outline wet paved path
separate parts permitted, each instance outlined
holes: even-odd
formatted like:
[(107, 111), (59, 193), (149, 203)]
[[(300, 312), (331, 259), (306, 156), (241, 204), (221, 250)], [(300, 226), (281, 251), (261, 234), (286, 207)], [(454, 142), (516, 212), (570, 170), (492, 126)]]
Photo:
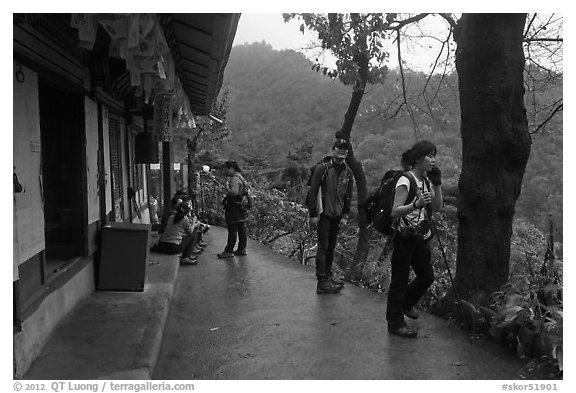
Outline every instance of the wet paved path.
[(157, 364), (152, 377), (156, 379), (257, 379), (320, 379), (335, 380), (358, 379), (438, 379), (442, 380), (463, 379), (519, 379), (519, 371), (523, 364), (510, 352), (488, 341), (470, 341), (466, 333), (443, 319), (424, 313), (412, 325), (419, 328), (419, 337), (413, 341), (387, 334), (385, 315), (386, 296), (348, 284), (338, 295), (316, 295), (314, 271), (275, 253), (271, 249), (249, 240), (248, 255), (227, 260), (218, 260), (215, 255), (223, 249), (226, 237), (226, 229), (213, 227), (206, 237), (208, 246), (200, 257), (198, 266), (181, 266)]

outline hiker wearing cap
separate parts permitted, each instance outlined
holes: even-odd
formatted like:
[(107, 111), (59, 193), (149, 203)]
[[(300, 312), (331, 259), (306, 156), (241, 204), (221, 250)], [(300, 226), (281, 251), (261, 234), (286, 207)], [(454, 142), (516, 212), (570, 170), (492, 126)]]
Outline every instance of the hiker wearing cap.
[(350, 210), (353, 188), (353, 177), (352, 172), (345, 162), (349, 149), (348, 141), (339, 138), (333, 145), (331, 161), (319, 163), (312, 173), (311, 184), (307, 204), (309, 208), (310, 225), (317, 230), (318, 247), (316, 257), (317, 294), (338, 293), (343, 287), (343, 282), (332, 276), (332, 268), (338, 233), (341, 225), (346, 225)]
[[(227, 194), (222, 203), (225, 211), (225, 220), (227, 224), (228, 232), (228, 237), (227, 244), (223, 252), (217, 255), (218, 258), (231, 258), (235, 256), (246, 255), (247, 238), (245, 222), (246, 220), (246, 210), (242, 207), (241, 202), (242, 195), (246, 190), (247, 184), (241, 173), (241, 170), (236, 161), (227, 161), (224, 165), (226, 173), (229, 177), (226, 187)], [(238, 238), (238, 245), (236, 251), (234, 248)]]
[[(431, 223), (432, 211), (439, 211), (442, 207), (441, 172), (435, 165), (435, 160), (437, 149), (433, 143), (424, 140), (418, 142), (402, 154), (401, 164), (407, 172), (399, 178), (396, 184), (391, 216), (397, 219), (396, 230), (393, 241), (394, 246), (391, 258), (391, 281), (389, 290), (386, 316), (388, 323), (388, 330), (390, 334), (408, 338), (417, 337), (417, 331), (406, 324), (404, 316), (416, 320), (419, 316), (414, 307), (431, 285), (434, 279), (433, 269), (431, 263), (431, 251), (429, 242), (433, 236)], [(409, 200), (408, 196), (411, 186), (416, 186), (415, 196)], [(415, 272), (415, 278), (408, 284), (410, 268)]]
[(190, 203), (186, 202), (181, 202), (178, 206), (175, 213), (168, 218), (166, 226), (160, 238), (158, 246), (161, 253), (174, 255), (182, 253), (180, 263), (183, 265), (193, 265), (197, 264), (197, 260), (194, 254), (195, 247), (198, 239), (198, 235), (194, 230), (194, 220), (190, 217), (192, 209)]

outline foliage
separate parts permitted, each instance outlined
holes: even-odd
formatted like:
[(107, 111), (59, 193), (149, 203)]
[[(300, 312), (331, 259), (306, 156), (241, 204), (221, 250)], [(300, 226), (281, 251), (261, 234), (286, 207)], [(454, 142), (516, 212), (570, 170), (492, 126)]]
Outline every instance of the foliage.
[[(247, 231), (249, 237), (266, 245), (276, 246), (281, 243), (281, 247), (275, 249), (287, 256), (293, 257), (302, 253), (304, 249), (311, 246), (314, 240), (309, 231), (307, 223), (308, 217), (306, 208), (299, 204), (289, 200), (284, 193), (276, 189), (270, 188), (267, 180), (252, 178), (249, 173), (245, 175), (253, 189), (253, 206), (247, 214)], [(200, 197), (198, 209), (201, 218), (214, 225), (225, 226), (224, 212), (220, 202), (225, 196), (222, 185), (226, 179), (222, 178), (213, 180), (205, 176), (200, 185), (204, 191)]]
[[(298, 204), (306, 190), (302, 185), (304, 170), (329, 151), (333, 133), (339, 126), (348, 91), (345, 87), (321, 76), (340, 76), (306, 60), (303, 55), (292, 51), (275, 51), (265, 43), (234, 47), (225, 74), (230, 88), (230, 107), (228, 123), (234, 134), (229, 138), (230, 149), (223, 154), (240, 157), (252, 172), (254, 181), (261, 185), (263, 206), (255, 211), (256, 220), (250, 222), (255, 237), (301, 262), (315, 240), (305, 224), (305, 212), (299, 211)], [(516, 326), (502, 342), (513, 347), (522, 356), (545, 354), (560, 368), (562, 345), (556, 339), (562, 335), (562, 272), (553, 279), (539, 273), (547, 243), (542, 234), (546, 229), (548, 214), (552, 215), (557, 226), (556, 237), (562, 242), (562, 148), (563, 140), (561, 111), (547, 121), (548, 115), (562, 104), (562, 71), (528, 66), (526, 70), (527, 111), (533, 142), (531, 155), (524, 176), (521, 196), (517, 203), (511, 251), (511, 282), (495, 295), (492, 308), (481, 309), (472, 303), (461, 304), (472, 329), (483, 329), (497, 338), (497, 326), (511, 317)], [(422, 303), (423, 307), (432, 310), (451, 288), (448, 270), (455, 273), (457, 185), (461, 169), (460, 113), (457, 75), (453, 73), (428, 76), (420, 72), (388, 70), (387, 78), (366, 92), (355, 122), (353, 148), (365, 171), (369, 190), (375, 188), (386, 169), (398, 166), (400, 154), (419, 138), (431, 139), (438, 147), (437, 165), (443, 170), (443, 187), (446, 192), (446, 212), (437, 217), (441, 240), (447, 259), (448, 267), (442, 257), (437, 240), (433, 240), (435, 281)], [(378, 235), (370, 232), (370, 257), (360, 266), (361, 278), (358, 284), (380, 292), (385, 292), (389, 281), (389, 253)], [(553, 352), (529, 350), (525, 342), (520, 343), (520, 330), (524, 325), (546, 334), (538, 340), (557, 344)], [(340, 234), (338, 245), (339, 255), (346, 255), (355, 249), (358, 231), (357, 216), (353, 210), (350, 224)], [(406, 93), (412, 109), (410, 115), (400, 110), (406, 103)], [(319, 27), (330, 29), (330, 19), (326, 23), (314, 20)], [(311, 66), (320, 73), (309, 73)], [(288, 208), (271, 209), (283, 205)]]
[(303, 34), (306, 28), (316, 31), (322, 48), (331, 51), (336, 58), (336, 70), (330, 70), (317, 63), (312, 67), (317, 71), (322, 70), (322, 74), (334, 79), (338, 78), (344, 85), (354, 85), (361, 79), (359, 62), (361, 57), (370, 62), (368, 75), (364, 83), (373, 84), (381, 83), (386, 76), (388, 68), (384, 63), (389, 56), (388, 52), (383, 49), (382, 39), (390, 39), (390, 33), (386, 31), (394, 17), (394, 13), (390, 15), (376, 13), (360, 14), (356, 13), (348, 14), (338, 14), (334, 13), (324, 14), (288, 14), (283, 14), (285, 22), (295, 19), (303, 21), (299, 29)]
[(563, 109), (563, 96), (557, 92), (562, 90), (563, 80), (563, 17), (557, 14), (531, 14), (527, 19), (524, 34), (524, 50), (526, 61), (525, 71), (526, 103), (529, 114), (529, 125), (532, 135), (554, 127), (550, 127), (550, 122), (557, 122), (557, 116), (553, 116)]
[(199, 146), (205, 145), (209, 146), (218, 141), (228, 138), (231, 134), (231, 130), (226, 124), (226, 118), (229, 105), (229, 90), (226, 86), (222, 91), (219, 97), (213, 104), (210, 112), (213, 117), (203, 116), (196, 116), (193, 122), (183, 114), (180, 114), (174, 132), (174, 162), (188, 163), (188, 157), (193, 160)]
[[(334, 130), (339, 128), (342, 117), (342, 108), (347, 104), (348, 90), (342, 84), (332, 83), (329, 79), (310, 71), (311, 64), (302, 54), (292, 51), (275, 51), (267, 43), (234, 46), (230, 57), (225, 77), (230, 90), (227, 126), (235, 132), (228, 139), (222, 155), (241, 157), (256, 172), (270, 174), (268, 179), (296, 200), (294, 192), (286, 188), (287, 182), (281, 180), (284, 169), (293, 166), (309, 167), (311, 163), (318, 161), (330, 151)], [(354, 125), (354, 153), (363, 164), (369, 192), (377, 185), (385, 169), (398, 167), (401, 153), (413, 143), (415, 137), (414, 126), (409, 116), (401, 112), (395, 117), (390, 118), (400, 104), (401, 91), (400, 74), (391, 69), (383, 84), (367, 90)], [(437, 164), (442, 168), (444, 186), (456, 189), (460, 173), (461, 147), (459, 128), (460, 118), (457, 76), (453, 74), (433, 76), (428, 84), (425, 73), (407, 71), (405, 75), (407, 89), (413, 93), (410, 98), (420, 110), (415, 110), (413, 114), (419, 126), (419, 137), (430, 139), (438, 146)], [(537, 225), (540, 230), (545, 231), (547, 214), (552, 214), (557, 227), (556, 237), (561, 242), (563, 237), (562, 218), (563, 161), (562, 154), (562, 116), (557, 116), (536, 134), (532, 135), (532, 151), (524, 177), (522, 194), (517, 204), (517, 215)], [(314, 145), (309, 161), (300, 160), (297, 164), (286, 156), (288, 152), (297, 155), (304, 144)], [(548, 91), (535, 90), (535, 96), (548, 95), (550, 100), (562, 97), (561, 87)], [(436, 104), (429, 109), (423, 95), (438, 97)], [(544, 178), (548, 181), (531, 181), (535, 177)], [(532, 108), (528, 104), (527, 108), (530, 119)]]
[[(546, 377), (557, 377), (563, 368), (562, 360), (563, 308), (562, 296), (563, 290), (562, 261), (555, 260), (553, 269), (544, 269), (547, 244), (543, 233), (533, 225), (522, 219), (516, 219), (514, 223), (514, 234), (512, 239), (509, 281), (497, 292), (493, 294), (493, 305), (488, 308), (465, 301), (459, 301), (460, 315), (454, 317), (473, 332), (487, 334), (498, 343), (512, 349), (522, 358), (533, 358), (526, 370), (533, 374), (546, 366), (547, 372)], [(434, 312), (438, 301), (452, 289), (445, 264), (437, 254), (434, 266), (435, 280), (430, 290), (422, 300), (421, 306)], [(455, 218), (447, 214), (441, 225), (449, 230), (440, 234), (447, 255), (448, 263), (453, 272), (456, 252)]]
[[(460, 307), (465, 325), (476, 333), (487, 333), (497, 342), (513, 349), (522, 357), (534, 358), (525, 372), (537, 373), (539, 369), (552, 370), (557, 374), (562, 368), (562, 351), (563, 313), (562, 299), (563, 279), (561, 260), (556, 260), (553, 269), (542, 269), (547, 245), (545, 236), (536, 226), (518, 217), (514, 223), (514, 234), (512, 239), (510, 280), (502, 289), (493, 295), (494, 303), (489, 309), (465, 302)], [(310, 231), (307, 224), (308, 211), (285, 192), (273, 188), (265, 178), (255, 177), (253, 173), (246, 173), (254, 189), (254, 206), (248, 214), (247, 229), (251, 238), (269, 246), (298, 263), (310, 264), (315, 253), (315, 233)], [(435, 313), (439, 302), (452, 289), (449, 271), (454, 275), (456, 267), (457, 230), (456, 206), (447, 205), (444, 212), (434, 214), (439, 236), (431, 241), (435, 281), (420, 303), (420, 307)], [(380, 293), (386, 293), (390, 280), (390, 262), (391, 250), (388, 243), (370, 227), (370, 251), (368, 259), (357, 267), (361, 273), (361, 279), (355, 284)], [(201, 183), (203, 191), (200, 195), (198, 210), (202, 218), (211, 224), (225, 226), (221, 201), (224, 196), (221, 185), (226, 180), (216, 176), (213, 181), (205, 175)], [(336, 256), (336, 262), (351, 255), (356, 248), (357, 236), (357, 213), (352, 210), (349, 223), (339, 234)], [(446, 256), (444, 261), (440, 243)]]

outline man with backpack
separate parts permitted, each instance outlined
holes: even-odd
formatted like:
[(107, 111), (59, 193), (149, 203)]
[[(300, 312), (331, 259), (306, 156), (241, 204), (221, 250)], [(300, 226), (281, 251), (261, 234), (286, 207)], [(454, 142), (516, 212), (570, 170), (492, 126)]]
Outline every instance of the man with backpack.
[(345, 162), (349, 149), (349, 143), (343, 139), (338, 139), (333, 146), (333, 154), (331, 160), (322, 162), (316, 165), (312, 173), (309, 192), (306, 203), (309, 208), (310, 224), (312, 228), (316, 227), (318, 246), (316, 257), (317, 294), (337, 293), (345, 286), (341, 280), (335, 280), (332, 276), (332, 268), (338, 233), (341, 225), (346, 225), (350, 210), (353, 188), (353, 177), (352, 172)]

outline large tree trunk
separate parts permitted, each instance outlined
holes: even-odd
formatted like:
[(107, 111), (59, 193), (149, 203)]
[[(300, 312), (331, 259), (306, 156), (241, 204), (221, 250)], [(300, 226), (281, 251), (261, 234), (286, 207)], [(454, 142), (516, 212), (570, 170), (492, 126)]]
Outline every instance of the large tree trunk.
[(457, 296), (485, 304), (490, 300), (489, 296), (507, 282), (509, 274), (510, 248), (512, 225), (516, 202), (520, 194), (522, 181), (530, 151), (531, 144), (523, 98), (524, 94), (523, 75), (525, 61), (522, 44), (526, 14), (464, 14), (454, 35), (457, 41), (456, 68), (458, 73), (461, 111), (461, 128), (463, 161), (459, 185), (457, 267), (455, 281)]
[[(345, 116), (343, 125), (339, 134), (341, 137), (349, 141), (353, 124), (363, 97), (368, 77), (368, 59), (363, 55), (359, 54), (356, 59), (359, 67), (360, 80), (355, 84), (350, 103)], [(369, 236), (365, 212), (359, 208), (359, 234), (357, 248), (353, 260), (350, 265), (342, 266), (346, 279), (355, 281), (361, 279), (361, 271), (356, 269), (361, 262), (366, 261), (369, 251)], [(357, 194), (359, 203), (363, 202), (367, 197), (367, 192), (366, 179), (362, 164), (355, 156), (352, 147), (346, 161), (352, 170), (356, 184)]]

